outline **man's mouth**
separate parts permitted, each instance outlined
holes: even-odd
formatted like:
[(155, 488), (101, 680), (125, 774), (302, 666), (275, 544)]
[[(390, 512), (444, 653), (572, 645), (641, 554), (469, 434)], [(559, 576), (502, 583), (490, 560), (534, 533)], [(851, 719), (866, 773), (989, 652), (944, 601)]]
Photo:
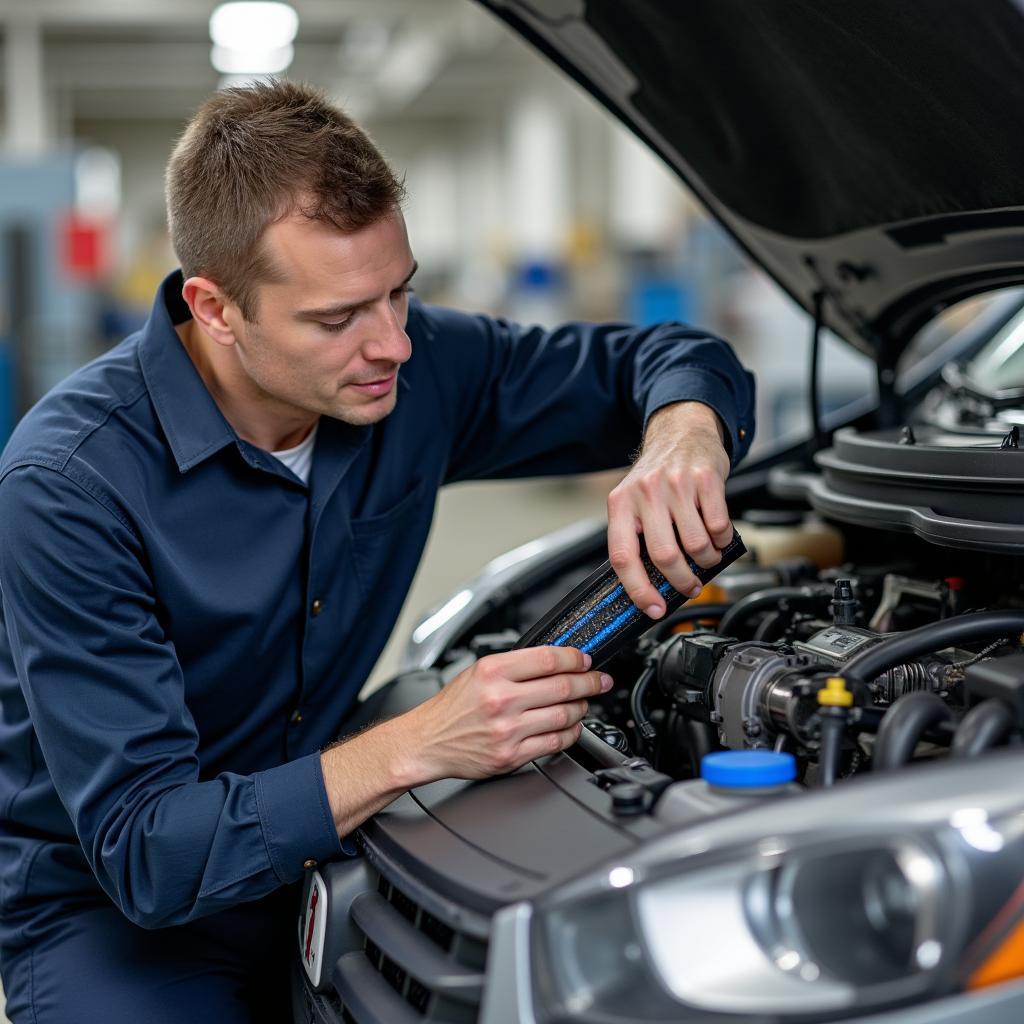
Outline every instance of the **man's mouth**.
[(395, 383), (397, 375), (397, 371), (385, 377), (379, 378), (368, 382), (358, 383), (354, 382), (348, 385), (360, 393), (368, 396), (377, 397), (387, 394), (391, 390)]

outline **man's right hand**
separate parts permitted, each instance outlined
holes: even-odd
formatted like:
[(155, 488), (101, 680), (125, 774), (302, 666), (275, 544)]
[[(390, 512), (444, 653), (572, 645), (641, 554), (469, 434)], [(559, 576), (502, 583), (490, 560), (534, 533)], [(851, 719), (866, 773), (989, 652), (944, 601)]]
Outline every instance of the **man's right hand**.
[(591, 657), (573, 648), (535, 647), (484, 657), (460, 674), (438, 694), (408, 712), (367, 729), (325, 750), (321, 756), (325, 785), (336, 828), (343, 837), (407, 789), (445, 778), (475, 779), (511, 772), (530, 760), (568, 748), (579, 739), (588, 699), (612, 688), (611, 677), (589, 670)]
[(446, 777), (476, 779), (513, 771), (530, 760), (566, 749), (578, 740), (588, 708), (587, 700), (611, 689), (611, 677), (590, 671), (591, 657), (571, 647), (535, 647), (484, 657), (456, 677), (444, 690), (395, 722), (411, 727), (410, 774), (418, 783)]

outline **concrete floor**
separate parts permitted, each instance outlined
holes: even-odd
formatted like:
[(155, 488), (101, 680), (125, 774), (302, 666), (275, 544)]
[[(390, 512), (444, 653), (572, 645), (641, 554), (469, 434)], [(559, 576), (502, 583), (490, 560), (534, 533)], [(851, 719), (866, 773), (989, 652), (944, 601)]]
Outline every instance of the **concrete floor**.
[[(531, 539), (585, 517), (605, 515), (605, 497), (616, 481), (616, 474), (569, 480), (544, 480), (463, 484), (441, 492), (432, 532), (422, 563), (390, 641), (370, 678), (369, 687), (386, 680), (395, 672), (407, 637), (424, 610), (443, 599), (476, 574), (492, 558)], [(3, 995), (0, 990), (0, 1024), (9, 1024), (2, 1014)]]

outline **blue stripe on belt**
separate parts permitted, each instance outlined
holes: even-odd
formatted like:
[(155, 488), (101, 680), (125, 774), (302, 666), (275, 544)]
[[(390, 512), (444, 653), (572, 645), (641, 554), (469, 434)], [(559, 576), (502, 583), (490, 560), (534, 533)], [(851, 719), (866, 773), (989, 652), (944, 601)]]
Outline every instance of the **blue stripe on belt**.
[[(639, 609), (632, 604), (579, 648), (585, 653), (590, 653), (605, 640), (612, 636), (639, 614)], [(581, 626), (594, 617), (601, 608), (605, 607), (621, 594), (623, 589), (621, 583), (615, 590), (571, 628), (551, 644), (555, 646), (562, 646), (566, 640), (578, 631)], [(657, 589), (664, 596), (671, 588), (671, 584), (666, 581)]]

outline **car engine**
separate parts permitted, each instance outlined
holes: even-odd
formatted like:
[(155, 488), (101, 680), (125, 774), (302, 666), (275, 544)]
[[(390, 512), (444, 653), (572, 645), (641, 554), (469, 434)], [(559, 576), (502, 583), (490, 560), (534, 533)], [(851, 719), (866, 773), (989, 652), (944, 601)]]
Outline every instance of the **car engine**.
[[(797, 757), (802, 784), (826, 787), (859, 772), (897, 769), (917, 759), (975, 756), (995, 746), (1020, 743), (1024, 711), (1024, 654), (1019, 651), (1024, 624), (1015, 560), (949, 550), (943, 566), (943, 550), (902, 538), (903, 554), (894, 554), (900, 539), (871, 530), (837, 530), (810, 515), (771, 510), (737, 522), (743, 536), (771, 538), (766, 550), (775, 551), (783, 537), (783, 556), (765, 562), (755, 541), (750, 552), (707, 585), (699, 600), (685, 604), (641, 634), (636, 628), (601, 659), (619, 686), (592, 703), (587, 729), (617, 755), (609, 759), (588, 736), (580, 745), (580, 760), (610, 766), (629, 758), (643, 758), (671, 780), (699, 777), (701, 757), (720, 749), (788, 751)], [(477, 654), (509, 647), (510, 628), (501, 633), (477, 634), (467, 644)], [(893, 550), (876, 550), (874, 560), (831, 560), (847, 545), (857, 548), (881, 543)], [(534, 627), (522, 639), (549, 643)]]

